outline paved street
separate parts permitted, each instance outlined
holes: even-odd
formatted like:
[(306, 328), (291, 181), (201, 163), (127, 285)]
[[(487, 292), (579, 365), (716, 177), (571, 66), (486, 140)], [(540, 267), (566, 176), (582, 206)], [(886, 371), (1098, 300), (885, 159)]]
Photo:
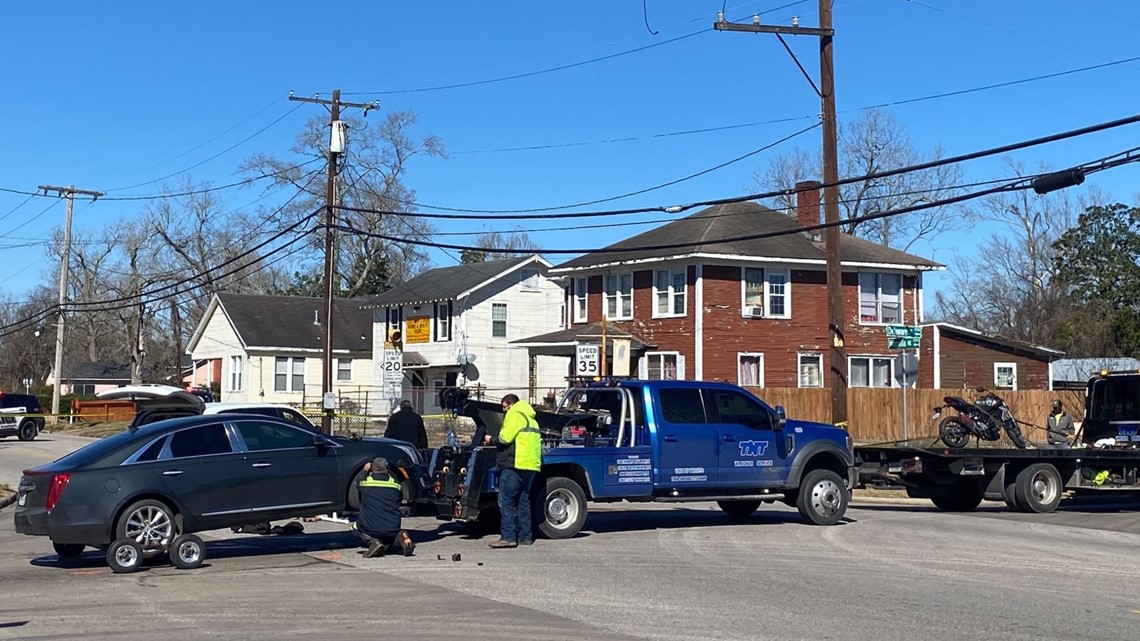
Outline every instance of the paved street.
[(157, 633), (178, 638), (352, 638), (380, 634), (388, 638), (617, 639), (937, 639), (1132, 640), (1140, 623), (1140, 519), (1135, 512), (1065, 511), (1050, 515), (1015, 515), (987, 509), (968, 515), (945, 514), (918, 504), (874, 504), (852, 509), (847, 523), (829, 528), (804, 526), (787, 508), (767, 509), (745, 522), (728, 521), (713, 505), (611, 507), (592, 514), (582, 535), (569, 541), (539, 541), (534, 547), (495, 552), (454, 525), (423, 518), (409, 520), (419, 544), (416, 558), (361, 559), (352, 536), (332, 523), (309, 524), (303, 537), (253, 536), (216, 532), (209, 543), (209, 567), (184, 573), (160, 564), (136, 575), (113, 576), (95, 550), (74, 565), (60, 566), (46, 541), (13, 534), (9, 510), (0, 513), (0, 578), (9, 596), (0, 607), (0, 639), (152, 639)]
[(15, 436), (0, 439), (0, 483), (15, 488), (21, 475), (22, 470), (50, 462), (94, 440), (84, 437), (43, 433), (32, 441), (20, 442)]

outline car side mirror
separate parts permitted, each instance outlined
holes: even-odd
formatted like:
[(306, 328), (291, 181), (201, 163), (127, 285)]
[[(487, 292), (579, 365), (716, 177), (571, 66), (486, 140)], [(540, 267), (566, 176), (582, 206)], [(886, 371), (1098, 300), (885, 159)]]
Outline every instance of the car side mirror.
[(785, 428), (787, 421), (785, 409), (781, 406), (777, 406), (775, 409), (775, 429), (780, 430)]
[(314, 435), (312, 445), (319, 449), (328, 447), (329, 445), (328, 441), (323, 438), (324, 437)]

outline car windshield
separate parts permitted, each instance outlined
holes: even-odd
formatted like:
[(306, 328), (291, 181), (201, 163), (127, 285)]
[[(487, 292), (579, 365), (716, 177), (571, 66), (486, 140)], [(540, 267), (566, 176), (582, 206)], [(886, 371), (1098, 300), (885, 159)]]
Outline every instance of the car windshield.
[(1135, 421), (1140, 420), (1140, 376), (1123, 376), (1104, 378), (1093, 382), (1089, 406), (1089, 418), (1098, 421)]

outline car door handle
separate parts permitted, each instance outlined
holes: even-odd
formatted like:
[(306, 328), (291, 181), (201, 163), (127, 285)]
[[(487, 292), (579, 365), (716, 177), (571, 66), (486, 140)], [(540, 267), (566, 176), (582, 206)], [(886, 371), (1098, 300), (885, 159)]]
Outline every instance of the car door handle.
[(664, 435), (664, 441), (667, 442), (677, 442), (677, 437), (673, 435)]
[(733, 435), (725, 435), (721, 437), (724, 442), (735, 442), (736, 440), (735, 436)]
[(272, 464), (267, 462), (259, 462), (251, 465), (251, 467), (256, 468), (266, 468), (271, 467)]
[(175, 476), (182, 475), (184, 471), (180, 470), (168, 470), (163, 472), (164, 477), (165, 476)]

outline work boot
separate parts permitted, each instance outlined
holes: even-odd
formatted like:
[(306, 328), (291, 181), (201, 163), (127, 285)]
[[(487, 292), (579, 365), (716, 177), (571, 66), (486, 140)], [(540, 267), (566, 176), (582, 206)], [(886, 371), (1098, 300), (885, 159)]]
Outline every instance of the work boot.
[(410, 536), (406, 530), (401, 530), (398, 534), (398, 540), (401, 541), (404, 556), (407, 557), (413, 556), (415, 545)]
[(520, 540), (518, 543), (519, 545), (528, 546), (535, 544), (533, 539), (530, 540)]
[(516, 543), (512, 541), (508, 541), (503, 539), (499, 539), (489, 544), (489, 547), (495, 549), (500, 549), (513, 548), (518, 547)]
[(381, 555), (385, 547), (378, 539), (373, 539), (369, 544), (368, 548), (365, 554), (365, 558), (373, 558)]

